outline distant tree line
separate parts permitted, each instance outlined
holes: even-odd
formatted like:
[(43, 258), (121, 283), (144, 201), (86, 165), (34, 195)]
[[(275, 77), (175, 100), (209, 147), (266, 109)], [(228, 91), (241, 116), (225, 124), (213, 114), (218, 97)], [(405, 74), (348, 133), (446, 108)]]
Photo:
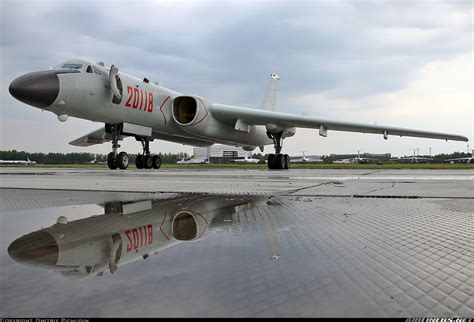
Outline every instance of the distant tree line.
[[(436, 162), (442, 162), (448, 159), (460, 158), (471, 157), (471, 153), (456, 152), (449, 154), (441, 154), (429, 156), (430, 155), (417, 155), (417, 157), (428, 158), (432, 158)], [(338, 155), (332, 154), (328, 156), (325, 155), (321, 157), (324, 163), (330, 163), (336, 160), (345, 159), (355, 158), (359, 155), (355, 154), (346, 154), (344, 155), (340, 154)], [(392, 158), (390, 154), (383, 154), (373, 155), (366, 153), (360, 155), (361, 158), (372, 158), (378, 161), (372, 161), (368, 163), (379, 161), (384, 162), (389, 162)], [(413, 157), (413, 155), (406, 155), (400, 158), (408, 158)]]
[[(91, 161), (103, 162), (107, 162), (107, 155), (102, 154), (84, 153), (33, 153), (22, 151), (11, 150), (7, 151), (0, 151), (0, 160), (25, 160), (29, 159), (39, 164), (80, 164), (91, 163)], [(189, 158), (188, 154), (182, 152), (177, 154), (169, 153), (159, 153), (163, 164), (172, 164), (180, 160)], [(136, 154), (129, 154), (130, 162), (134, 162)]]
[[(443, 161), (448, 159), (463, 158), (471, 157), (473, 155), (470, 153), (459, 152), (455, 152), (451, 154), (440, 154), (432, 156), (432, 158), (438, 161)], [(428, 156), (421, 156), (424, 157), (430, 157)]]
[[(459, 152), (455, 152), (450, 154), (441, 154), (429, 156), (430, 155), (417, 155), (417, 157), (428, 158), (432, 158), (436, 162), (442, 162), (448, 159), (460, 158), (471, 157), (470, 153)], [(355, 154), (332, 154), (328, 156), (324, 155), (321, 158), (324, 163), (330, 163), (336, 160), (345, 159), (355, 158), (359, 155)], [(360, 154), (360, 158), (373, 158), (379, 161), (384, 162), (389, 162), (392, 157), (389, 153), (385, 154), (380, 154), (374, 155), (367, 153)], [(414, 155), (406, 155), (401, 158), (411, 157)]]
[[(0, 151), (0, 160), (27, 160), (27, 158), (40, 164), (81, 164), (90, 163), (94, 160), (98, 162), (107, 162), (107, 155), (101, 154), (85, 153), (33, 153), (22, 151), (11, 150), (7, 151)], [(187, 153), (182, 152), (178, 153), (159, 153), (163, 164), (175, 164), (178, 160), (189, 159), (190, 157)], [(470, 157), (471, 153), (457, 152), (449, 154), (441, 154), (430, 156), (436, 161), (442, 162), (447, 159)], [(332, 155), (328, 156), (324, 155), (322, 157), (323, 162), (328, 163), (338, 159), (351, 158), (355, 158), (357, 154), (348, 154), (346, 155)], [(252, 158), (260, 159), (263, 164), (269, 155), (259, 153), (253, 153)], [(135, 161), (136, 154), (129, 154), (129, 158), (131, 163)], [(386, 162), (388, 159), (381, 158), (380, 160)], [(369, 157), (365, 154), (361, 154), (361, 157)], [(424, 155), (420, 157), (429, 157), (429, 156)]]

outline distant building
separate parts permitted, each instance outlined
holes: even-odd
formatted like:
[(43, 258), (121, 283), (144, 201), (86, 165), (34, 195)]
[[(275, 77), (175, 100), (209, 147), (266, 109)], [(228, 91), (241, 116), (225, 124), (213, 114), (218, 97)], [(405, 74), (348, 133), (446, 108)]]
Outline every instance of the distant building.
[(359, 155), (361, 156), (359, 157), (366, 158), (371, 158), (379, 160), (389, 160), (391, 157), (391, 153), (374, 154), (368, 153), (364, 153)]
[(228, 163), (232, 160), (238, 158), (244, 158), (246, 154), (252, 152), (247, 152), (242, 149), (243, 148), (225, 145), (214, 145), (210, 147), (198, 148), (194, 148), (193, 153), (196, 159), (208, 159), (210, 164), (224, 164)]

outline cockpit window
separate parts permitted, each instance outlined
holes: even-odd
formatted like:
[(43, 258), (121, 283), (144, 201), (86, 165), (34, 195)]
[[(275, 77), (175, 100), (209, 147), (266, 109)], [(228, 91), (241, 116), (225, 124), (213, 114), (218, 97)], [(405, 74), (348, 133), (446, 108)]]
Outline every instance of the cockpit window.
[(86, 70), (86, 73), (93, 73), (93, 72), (92, 68), (89, 64)]
[(78, 70), (82, 69), (82, 64), (76, 64), (66, 63), (68, 64), (64, 64), (61, 68), (73, 69), (77, 69)]

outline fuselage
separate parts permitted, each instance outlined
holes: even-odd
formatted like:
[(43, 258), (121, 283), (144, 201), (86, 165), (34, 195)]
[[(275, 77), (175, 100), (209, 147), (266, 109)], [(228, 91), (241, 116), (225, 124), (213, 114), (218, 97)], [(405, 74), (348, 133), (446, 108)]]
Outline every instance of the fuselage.
[[(145, 127), (151, 128), (153, 138), (197, 146), (208, 146), (218, 143), (241, 146), (249, 150), (272, 143), (266, 133), (265, 126), (253, 126), (250, 132), (237, 131), (234, 125), (223, 123), (214, 118), (210, 112), (210, 108), (213, 103), (201, 97), (190, 95), (185, 95), (151, 82), (120, 72), (117, 78), (117, 84), (121, 94), (121, 99), (117, 98), (111, 88), (109, 76), (111, 71), (99, 63), (93, 63), (78, 59), (71, 59), (57, 66), (53, 70), (27, 74), (16, 79), (10, 87), (10, 91), (17, 99), (31, 105), (56, 114), (60, 120), (65, 121), (69, 116), (109, 124), (119, 124), (124, 122)], [(174, 105), (178, 97), (192, 98), (196, 103), (194, 119), (187, 123), (179, 122), (179, 117), (186, 117), (184, 113), (193, 108), (184, 106), (183, 113)], [(26, 90), (20, 91), (36, 81), (39, 87), (50, 87), (49, 96), (42, 94), (37, 104), (31, 94), (26, 96)], [(40, 81), (34, 78), (48, 77), (50, 85), (39, 85)], [(51, 101), (56, 90), (58, 95)], [(17, 92), (12, 86), (20, 88)], [(187, 103), (182, 98), (180, 102)]]
[(26, 160), (0, 160), (0, 164), (36, 164), (36, 162), (34, 161)]

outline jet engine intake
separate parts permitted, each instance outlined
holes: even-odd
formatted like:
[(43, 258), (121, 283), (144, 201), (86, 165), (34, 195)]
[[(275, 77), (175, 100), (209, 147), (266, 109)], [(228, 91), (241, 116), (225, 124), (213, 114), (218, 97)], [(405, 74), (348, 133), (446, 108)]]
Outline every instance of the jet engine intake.
[(174, 121), (178, 124), (182, 126), (194, 125), (200, 123), (207, 116), (209, 109), (206, 105), (209, 104), (199, 97), (187, 96), (179, 96), (174, 99), (172, 109), (172, 114)]
[(183, 241), (194, 241), (202, 238), (205, 233), (208, 229), (208, 223), (204, 217), (198, 213), (186, 211), (181, 211), (175, 215), (172, 221), (172, 235), (176, 240)]

